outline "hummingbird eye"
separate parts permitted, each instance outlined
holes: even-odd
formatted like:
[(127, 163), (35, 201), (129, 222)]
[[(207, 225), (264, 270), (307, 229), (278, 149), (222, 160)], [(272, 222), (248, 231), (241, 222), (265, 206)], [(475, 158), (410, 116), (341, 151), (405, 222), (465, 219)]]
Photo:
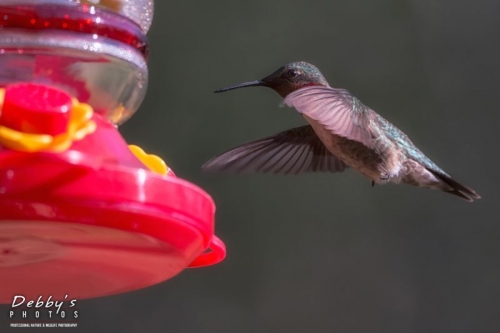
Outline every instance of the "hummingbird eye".
[(290, 69), (287, 73), (287, 76), (291, 78), (293, 78), (297, 76), (298, 75), (298, 71), (293, 69), (291, 71)]

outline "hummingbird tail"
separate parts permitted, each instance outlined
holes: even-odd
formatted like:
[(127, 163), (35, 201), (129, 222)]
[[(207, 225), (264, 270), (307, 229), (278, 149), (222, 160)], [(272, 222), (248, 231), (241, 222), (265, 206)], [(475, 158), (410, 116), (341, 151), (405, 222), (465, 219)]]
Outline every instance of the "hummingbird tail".
[(454, 180), (450, 177), (446, 175), (436, 172), (429, 170), (439, 179), (447, 186), (439, 187), (439, 189), (446, 192), (460, 197), (470, 202), (471, 202), (482, 197), (472, 189)]

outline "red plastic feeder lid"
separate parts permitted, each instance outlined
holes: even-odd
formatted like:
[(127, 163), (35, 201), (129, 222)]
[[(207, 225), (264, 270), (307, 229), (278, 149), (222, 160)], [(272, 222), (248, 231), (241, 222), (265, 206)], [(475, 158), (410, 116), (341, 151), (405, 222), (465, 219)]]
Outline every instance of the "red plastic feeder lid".
[(60, 90), (54, 88), (26, 83), (23, 83), (11, 86), (5, 91), (5, 95), (1, 112), (0, 124), (21, 132), (35, 134), (45, 134), (56, 135), (65, 132), (69, 124), (69, 116), (72, 105), (72, 98), (66, 93)]
[[(14, 295), (23, 295), (28, 299), (52, 296), (52, 299), (62, 299), (67, 294), (73, 300), (121, 293), (149, 286), (171, 278), (187, 267), (197, 267), (211, 265), (224, 260), (226, 246), (213, 234), (215, 206), (210, 196), (195, 185), (174, 176), (161, 176), (150, 171), (136, 158), (111, 122), (94, 113), (91, 120), (96, 124), (95, 131), (82, 139), (74, 141), (69, 149), (61, 153), (44, 151), (29, 153), (0, 147), (0, 303), (12, 303)], [(59, 133), (71, 110), (63, 111), (68, 101), (66, 93), (51, 87), (29, 84), (7, 87), (0, 115), (0, 126), (24, 129), (19, 120), (29, 123), (28, 129), (36, 128), (38, 134)], [(20, 96), (31, 96), (27, 100)]]

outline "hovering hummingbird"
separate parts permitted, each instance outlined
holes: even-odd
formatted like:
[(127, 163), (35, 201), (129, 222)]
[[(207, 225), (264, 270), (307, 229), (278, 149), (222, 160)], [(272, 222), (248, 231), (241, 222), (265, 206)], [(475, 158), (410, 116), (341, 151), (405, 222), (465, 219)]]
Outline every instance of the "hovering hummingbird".
[(210, 172), (256, 173), (295, 174), (310, 172), (341, 172), (350, 167), (354, 169), (372, 181), (372, 184), (401, 183), (441, 190), (458, 196), (471, 202), (480, 197), (474, 190), (454, 180), (420, 151), (405, 134), (377, 113), (363, 104), (346, 90), (331, 87), (318, 69), (307, 62), (294, 62), (281, 67), (271, 74), (260, 80), (243, 83), (214, 91), (218, 93), (245, 87), (262, 86), (271, 88), (284, 98), (284, 104), (297, 110), (305, 118), (309, 125), (291, 129), (266, 138), (238, 146), (212, 159), (203, 165), (203, 171)]

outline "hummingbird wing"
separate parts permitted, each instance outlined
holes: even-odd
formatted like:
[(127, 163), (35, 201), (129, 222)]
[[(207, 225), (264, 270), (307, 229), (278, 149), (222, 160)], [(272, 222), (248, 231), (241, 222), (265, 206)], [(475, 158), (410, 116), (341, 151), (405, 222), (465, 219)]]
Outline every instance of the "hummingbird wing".
[(315, 120), (326, 128), (326, 129), (339, 136), (362, 143), (367, 147), (371, 147), (373, 135), (370, 129), (370, 124), (376, 113), (364, 105), (355, 97), (346, 90), (323, 86), (309, 86), (295, 91), (286, 96), (284, 100), (284, 104), (290, 107), (294, 107), (298, 112)]
[(300, 127), (291, 129), (266, 138), (247, 143), (232, 149), (216, 157), (205, 163), (202, 167), (203, 172), (255, 173), (296, 174), (311, 172), (343, 172), (348, 166), (328, 151), (315, 133), (313, 129), (310, 125)]

